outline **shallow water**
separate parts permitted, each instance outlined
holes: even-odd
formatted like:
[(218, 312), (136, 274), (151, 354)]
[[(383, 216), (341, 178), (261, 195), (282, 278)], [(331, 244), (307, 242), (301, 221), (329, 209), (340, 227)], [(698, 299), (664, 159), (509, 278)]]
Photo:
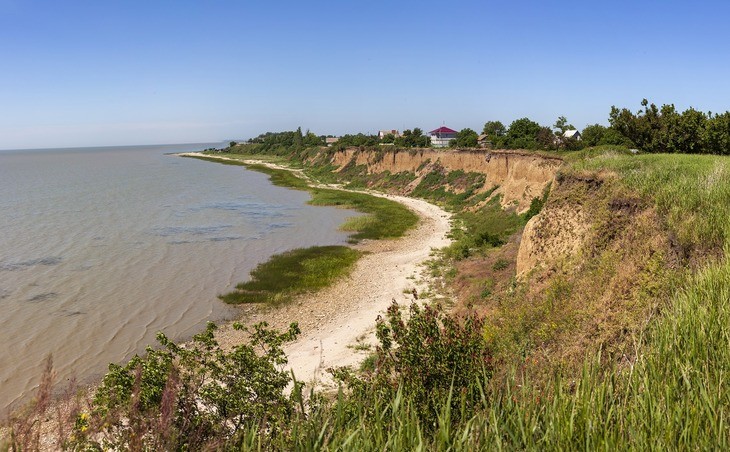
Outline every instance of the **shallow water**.
[(108, 363), (126, 360), (154, 342), (155, 332), (162, 331), (175, 339), (184, 339), (202, 329), (206, 321), (232, 317), (236, 311), (222, 304), (216, 297), (247, 277), (250, 270), (273, 254), (303, 246), (345, 243), (346, 235), (336, 229), (352, 212), (334, 208), (306, 206), (309, 194), (270, 185), (265, 175), (240, 168), (164, 154), (201, 149), (209, 145), (176, 145), (0, 152), (0, 345), (0, 412), (26, 399), (38, 382), (44, 358), (51, 354), (60, 383), (74, 376), (83, 381), (103, 373)]

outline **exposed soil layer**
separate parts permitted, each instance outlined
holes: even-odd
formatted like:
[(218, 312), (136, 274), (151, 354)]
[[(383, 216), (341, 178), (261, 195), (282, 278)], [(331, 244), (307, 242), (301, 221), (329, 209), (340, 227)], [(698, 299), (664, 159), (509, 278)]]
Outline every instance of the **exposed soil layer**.
[(350, 166), (365, 166), (368, 174), (375, 175), (386, 172), (393, 174), (404, 172), (414, 173), (418, 178), (403, 193), (408, 194), (419, 184), (420, 178), (437, 166), (447, 171), (460, 171), (484, 174), (486, 179), (481, 191), (487, 191), (496, 186), (493, 196), (502, 195), (501, 202), (503, 207), (514, 207), (519, 213), (528, 209), (533, 198), (541, 196), (546, 186), (551, 183), (563, 161), (557, 157), (548, 157), (540, 154), (520, 151), (452, 150), (418, 149), (409, 151), (405, 150), (383, 150), (375, 151), (352, 148), (336, 152), (332, 155), (330, 163), (341, 169)]

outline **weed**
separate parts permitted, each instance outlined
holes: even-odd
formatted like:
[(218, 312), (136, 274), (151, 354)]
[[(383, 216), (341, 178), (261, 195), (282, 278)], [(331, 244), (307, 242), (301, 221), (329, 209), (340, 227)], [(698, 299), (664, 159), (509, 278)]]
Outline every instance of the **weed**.
[(237, 285), (236, 290), (219, 297), (224, 301), (231, 304), (250, 303), (264, 303), (276, 305), (290, 301), (294, 295), (317, 290), (329, 285), (336, 279), (350, 272), (354, 264), (361, 255), (359, 251), (343, 246), (322, 246), (294, 250), (273, 256), (270, 260), (257, 266), (251, 273), (251, 280)]

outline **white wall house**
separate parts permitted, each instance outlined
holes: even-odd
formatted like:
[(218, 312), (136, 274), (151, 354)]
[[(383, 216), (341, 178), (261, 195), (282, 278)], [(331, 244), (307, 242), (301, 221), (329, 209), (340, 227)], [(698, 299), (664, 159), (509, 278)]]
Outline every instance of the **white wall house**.
[(444, 126), (440, 127), (440, 128), (433, 130), (429, 133), (431, 140), (431, 145), (434, 147), (448, 147), (450, 141), (456, 138), (458, 132), (454, 130)]

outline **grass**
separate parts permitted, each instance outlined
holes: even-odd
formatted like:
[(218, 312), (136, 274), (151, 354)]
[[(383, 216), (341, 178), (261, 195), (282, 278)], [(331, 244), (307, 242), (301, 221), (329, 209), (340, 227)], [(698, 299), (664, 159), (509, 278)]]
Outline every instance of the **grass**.
[(572, 163), (572, 172), (588, 172), (609, 171), (617, 175), (621, 182), (629, 188), (648, 198), (652, 199), (674, 233), (683, 248), (706, 250), (710, 248), (720, 249), (730, 236), (730, 186), (730, 158), (721, 156), (665, 154), (635, 155), (611, 151), (591, 155), (587, 158), (580, 159)]
[(315, 291), (328, 286), (338, 278), (349, 273), (355, 263), (362, 254), (361, 252), (345, 246), (319, 246), (293, 250), (273, 256), (270, 260), (257, 266), (251, 273), (249, 281), (238, 284), (235, 291), (219, 296), (223, 301), (230, 304), (253, 303), (265, 303), (271, 305), (277, 305), (288, 302), (296, 295)]
[(454, 216), (460, 226), (453, 229), (451, 235), (454, 242), (444, 251), (447, 257), (458, 260), (465, 259), (474, 255), (504, 244), (509, 236), (519, 230), (525, 223), (524, 218), (516, 213), (503, 210), (500, 205), (500, 198), (496, 197), (475, 212), (466, 210), (458, 213)]
[(358, 240), (363, 239), (379, 239), (400, 237), (408, 230), (415, 226), (418, 222), (418, 216), (406, 207), (399, 203), (391, 200), (363, 193), (343, 191), (339, 190), (314, 188), (310, 190), (312, 194), (311, 205), (334, 206), (355, 210), (368, 214), (363, 217), (355, 217), (347, 221), (343, 227), (346, 230), (355, 232), (351, 237)]

